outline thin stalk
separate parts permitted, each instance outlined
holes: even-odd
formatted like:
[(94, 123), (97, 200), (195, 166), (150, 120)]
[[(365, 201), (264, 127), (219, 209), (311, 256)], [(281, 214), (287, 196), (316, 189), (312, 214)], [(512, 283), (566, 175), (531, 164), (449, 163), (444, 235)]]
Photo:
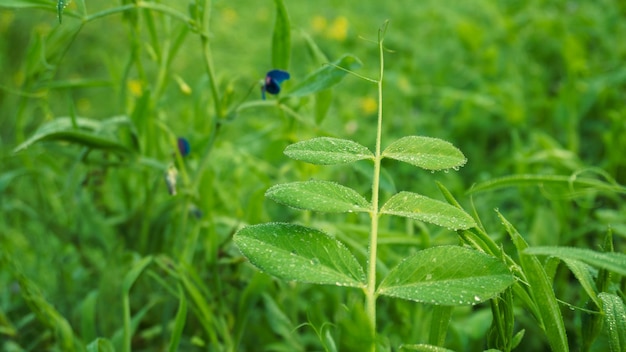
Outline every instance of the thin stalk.
[(366, 311), (369, 318), (371, 327), (370, 334), (372, 338), (372, 346), (371, 350), (375, 351), (376, 346), (375, 342), (376, 328), (376, 301), (377, 297), (376, 290), (376, 273), (377, 251), (378, 224), (379, 216), (379, 187), (380, 183), (381, 155), (382, 126), (383, 110), (382, 106), (383, 100), (383, 96), (382, 92), (383, 86), (384, 59), (383, 50), (383, 41), (384, 29), (379, 32), (379, 41), (378, 39), (380, 62), (380, 69), (379, 78), (377, 82), (378, 90), (378, 110), (377, 131), (375, 151), (374, 170), (372, 186), (372, 200), (371, 223), (371, 229), (369, 241), (369, 256), (367, 276), (366, 303)]

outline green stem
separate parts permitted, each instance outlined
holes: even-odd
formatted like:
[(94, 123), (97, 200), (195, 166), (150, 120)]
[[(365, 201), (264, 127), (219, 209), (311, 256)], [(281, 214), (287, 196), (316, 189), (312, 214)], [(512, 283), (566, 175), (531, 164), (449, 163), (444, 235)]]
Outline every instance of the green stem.
[(372, 201), (371, 224), (371, 231), (369, 241), (369, 256), (367, 278), (366, 303), (366, 311), (369, 318), (371, 327), (370, 334), (372, 338), (372, 343), (371, 350), (375, 352), (376, 346), (375, 340), (376, 330), (376, 301), (377, 297), (376, 290), (376, 278), (377, 246), (379, 211), (379, 192), (381, 161), (382, 157), (381, 152), (382, 128), (383, 108), (382, 109), (383, 97), (383, 77), (384, 67), (383, 40), (384, 28), (379, 34), (379, 41), (380, 71), (379, 78), (377, 82), (378, 88), (378, 114), (376, 144), (375, 149), (374, 172), (372, 186)]

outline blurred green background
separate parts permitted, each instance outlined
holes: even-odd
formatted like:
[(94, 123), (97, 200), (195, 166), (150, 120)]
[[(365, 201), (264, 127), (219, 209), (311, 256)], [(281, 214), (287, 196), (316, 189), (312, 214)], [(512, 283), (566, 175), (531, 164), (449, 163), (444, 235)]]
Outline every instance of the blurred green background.
[[(323, 350), (323, 334), (329, 330), (341, 350), (355, 350), (364, 319), (360, 292), (335, 288), (283, 283), (256, 272), (245, 263), (229, 239), (241, 225), (271, 221), (300, 221), (329, 231), (360, 253), (367, 240), (367, 220), (356, 215), (321, 215), (288, 209), (264, 199), (263, 194), (272, 184), (313, 178), (335, 180), (367, 195), (370, 189), (368, 164), (321, 168), (288, 160), (281, 151), (292, 142), (325, 135), (352, 139), (373, 148), (376, 128), (376, 86), (349, 75), (332, 90), (332, 103), (324, 119), (316, 119), (314, 99), (307, 97), (287, 102), (298, 118), (271, 107), (261, 106), (217, 117), (198, 35), (183, 22), (156, 11), (126, 11), (82, 22), (75, 2), (70, 3), (59, 25), (53, 0), (0, 2), (0, 349), (10, 351), (66, 350), (65, 339), (76, 350), (102, 336), (119, 348), (123, 340), (124, 280), (142, 257), (153, 256), (155, 262), (138, 278), (128, 296), (134, 324), (132, 350), (159, 351), (167, 348), (182, 290), (191, 304), (180, 350), (270, 350), (274, 351)], [(469, 162), (457, 172), (431, 174), (392, 161), (384, 164), (388, 177), (384, 195), (408, 189), (441, 199), (434, 181), (441, 181), (467, 207), (474, 206), (491, 235), (509, 245), (493, 209), (498, 208), (533, 245), (562, 245), (597, 249), (609, 227), (614, 233), (617, 251), (624, 252), (626, 235), (624, 196), (600, 190), (544, 185), (505, 188), (473, 195), (472, 201), (464, 194), (473, 184), (508, 175), (581, 175), (626, 185), (626, 3), (620, 0), (384, 1), (285, 1), (292, 25), (291, 79), (282, 85), (286, 92), (322, 64), (312, 48), (317, 48), (331, 61), (349, 52), (362, 60), (361, 76), (376, 77), (378, 69), (376, 30), (387, 20), (383, 146), (404, 135), (423, 135), (447, 139), (463, 151)], [(259, 82), (271, 67), (271, 46), (275, 9), (273, 1), (214, 1), (211, 8), (209, 40), (222, 106), (231, 107), (260, 99)], [(15, 152), (41, 126), (68, 115), (106, 124), (115, 116), (127, 116), (135, 125), (116, 127), (110, 135), (128, 146), (139, 145), (132, 157), (64, 141), (42, 141)], [(458, 243), (454, 232), (400, 219), (383, 219), (380, 258), (390, 266), (407, 254), (435, 244)], [(392, 345), (423, 342), (427, 337), (431, 307), (381, 298), (379, 305), (379, 331)], [(482, 348), (490, 321), (489, 306), (456, 308), (447, 343), (448, 348), (470, 351)], [(554, 289), (561, 300), (583, 307), (586, 297), (569, 272), (558, 270)], [(517, 324), (527, 330), (523, 350), (548, 348), (534, 320), (520, 309)], [(169, 164), (177, 165), (183, 177), (177, 196), (169, 196), (163, 175)], [(564, 310), (572, 345), (581, 337), (577, 312)], [(183, 160), (173, 158), (176, 136), (187, 137), (193, 152)], [(87, 15), (121, 6), (116, 1), (86, 1)], [(187, 1), (154, 2), (186, 15)]]

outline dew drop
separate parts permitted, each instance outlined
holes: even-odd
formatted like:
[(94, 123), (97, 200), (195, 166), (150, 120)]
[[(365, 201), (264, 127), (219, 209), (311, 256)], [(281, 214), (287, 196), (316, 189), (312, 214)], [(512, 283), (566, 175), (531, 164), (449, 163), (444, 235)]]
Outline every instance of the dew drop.
[(480, 302), (481, 300), (482, 299), (478, 296), (476, 295), (475, 294), (474, 299), (476, 302)]

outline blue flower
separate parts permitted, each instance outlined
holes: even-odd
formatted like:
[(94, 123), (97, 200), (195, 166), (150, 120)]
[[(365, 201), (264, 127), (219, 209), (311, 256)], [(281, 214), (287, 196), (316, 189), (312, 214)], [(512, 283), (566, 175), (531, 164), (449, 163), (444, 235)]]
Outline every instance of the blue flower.
[(287, 71), (279, 70), (275, 69), (268, 72), (265, 77), (263, 84), (261, 88), (262, 92), (262, 99), (265, 100), (265, 92), (270, 94), (275, 95), (279, 93), (281, 88), (280, 85), (283, 81), (290, 79), (290, 75)]
[(190, 144), (187, 139), (183, 138), (184, 137), (179, 137), (177, 140), (178, 147), (179, 153), (180, 151), (181, 156), (185, 157), (186, 156), (190, 153)]

